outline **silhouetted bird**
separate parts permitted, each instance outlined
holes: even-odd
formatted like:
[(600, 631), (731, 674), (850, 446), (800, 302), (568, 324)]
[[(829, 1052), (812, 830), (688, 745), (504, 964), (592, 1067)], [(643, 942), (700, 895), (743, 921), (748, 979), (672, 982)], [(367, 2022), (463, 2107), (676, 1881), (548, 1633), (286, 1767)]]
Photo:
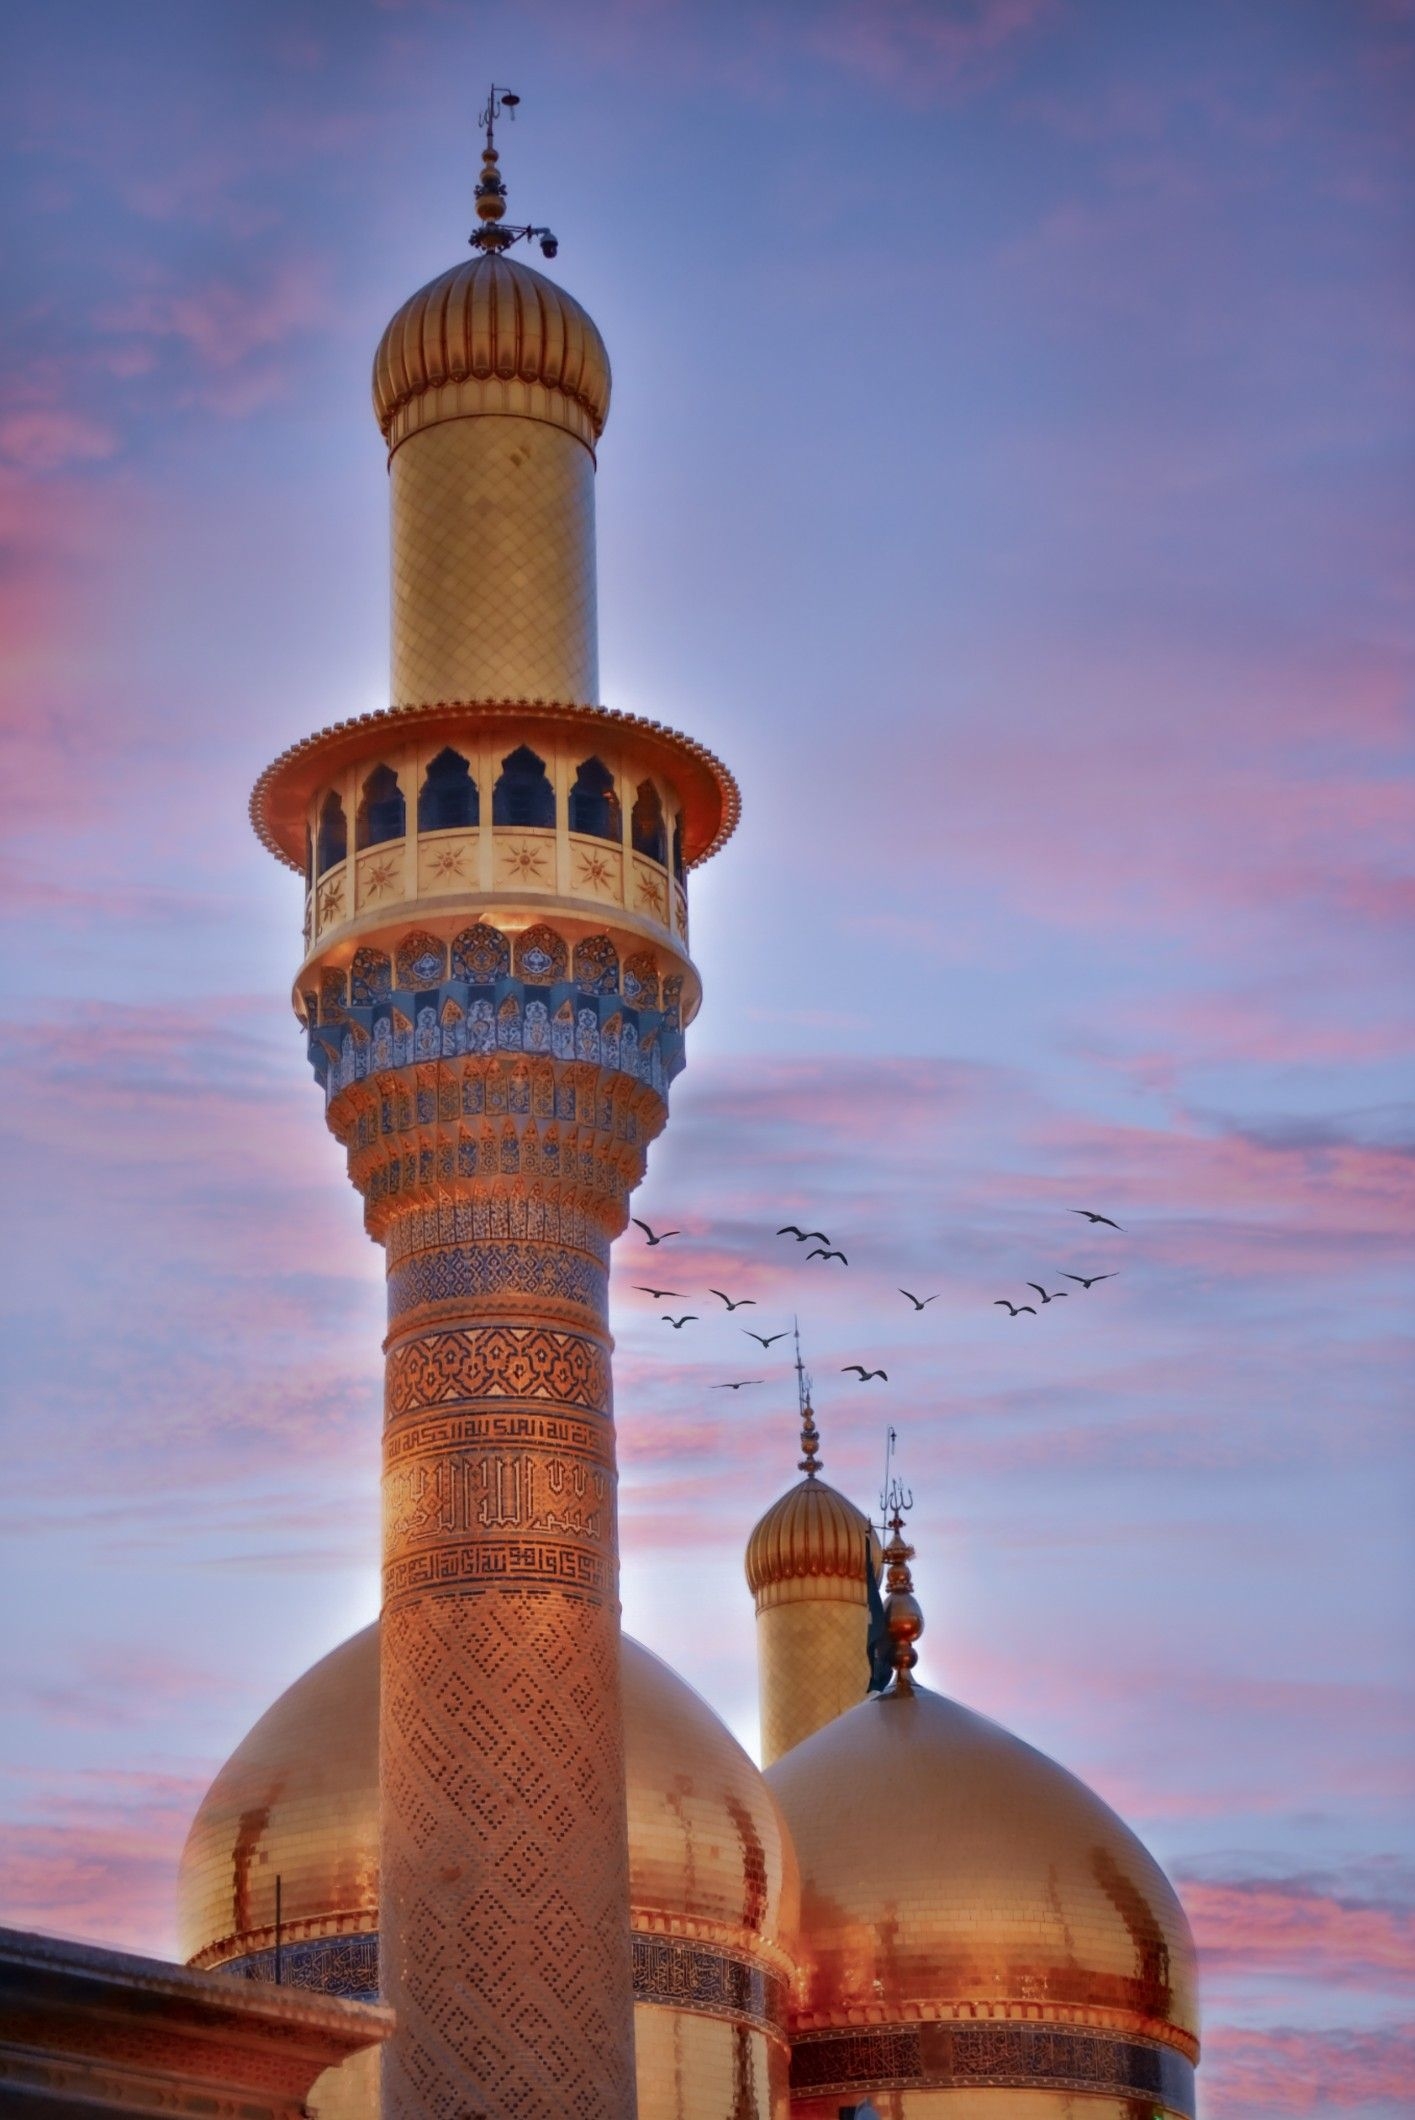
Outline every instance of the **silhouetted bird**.
[(832, 1240), (823, 1232), (817, 1231), (804, 1231), (795, 1225), (787, 1225), (777, 1230), (776, 1234), (792, 1234), (796, 1241), (803, 1242), (813, 1239), (818, 1239), (823, 1243), (828, 1245)]
[(1060, 1291), (1050, 1294), (1039, 1284), (1028, 1282), (1028, 1286), (1033, 1288), (1040, 1296), (1044, 1305), (1056, 1299), (1064, 1299), (1069, 1293), (1065, 1291)]
[(1111, 1218), (1090, 1210), (1083, 1210), (1074, 1209), (1068, 1210), (1083, 1216), (1092, 1224), (1103, 1224), (1121, 1231), (1122, 1226), (1114, 1222)]
[(921, 1311), (931, 1302), (938, 1299), (937, 1293), (925, 1299), (920, 1299), (906, 1289), (899, 1288), (898, 1292), (906, 1296), (914, 1306), (917, 1311)]
[(860, 1363), (843, 1367), (841, 1373), (853, 1373), (857, 1374), (861, 1382), (869, 1381), (876, 1377), (888, 1381), (887, 1373), (883, 1369), (867, 1370)]
[(1035, 1307), (1028, 1305), (1014, 1305), (1006, 1299), (994, 1299), (994, 1307), (1006, 1307), (1013, 1318), (1022, 1313), (1037, 1315)]
[(818, 1258), (827, 1260), (835, 1258), (848, 1265), (848, 1259), (842, 1250), (825, 1250), (818, 1248), (808, 1254), (808, 1260)]
[(727, 1389), (736, 1391), (749, 1386), (764, 1383), (764, 1379), (748, 1379), (716, 1384), (710, 1388)]
[(638, 1292), (648, 1293), (654, 1300), (660, 1300), (672, 1298), (681, 1300), (681, 1292), (649, 1287), (642, 1284), (635, 1284)]
[(650, 1246), (656, 1246), (669, 1238), (683, 1233), (679, 1230), (671, 1230), (656, 1234), (646, 1222), (636, 1217), (630, 1217), (635, 1225), (643, 1231)]
[(686, 1314), (676, 1319), (664, 1314), (661, 1321), (670, 1323), (674, 1330), (681, 1329), (686, 1322), (698, 1321), (695, 1314)]
[(1087, 1290), (1107, 1278), (1117, 1277), (1116, 1271), (1096, 1276), (1086, 1277), (1065, 1272), (1063, 1276), (1079, 1283)]
[(719, 1297), (724, 1303), (729, 1313), (740, 1307), (756, 1307), (754, 1299), (732, 1299), (719, 1289), (710, 1288), (709, 1292)]
[(751, 1337), (766, 1350), (778, 1339), (788, 1336), (785, 1330), (769, 1336), (762, 1336), (745, 1328), (741, 1328), (746, 1336)]

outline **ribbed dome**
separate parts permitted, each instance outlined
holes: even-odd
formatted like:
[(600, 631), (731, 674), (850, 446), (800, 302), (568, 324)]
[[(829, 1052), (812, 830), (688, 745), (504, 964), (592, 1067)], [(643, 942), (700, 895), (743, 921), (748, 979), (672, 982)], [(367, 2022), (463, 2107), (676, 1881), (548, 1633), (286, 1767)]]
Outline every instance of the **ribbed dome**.
[(868, 1520), (858, 1507), (815, 1475), (809, 1475), (770, 1506), (750, 1533), (745, 1558), (747, 1582), (758, 1602), (770, 1602), (774, 1587), (805, 1580), (836, 1579), (862, 1589), (864, 1578), (864, 1539), (869, 1536), (877, 1559), (877, 1546)]
[[(378, 1924), (378, 1627), (376, 1622), (343, 1644), (294, 1683), (256, 1723), (211, 1784), (188, 1834), (178, 1880), (181, 1957), (211, 1966), (269, 1945), (275, 1875), (282, 1878), (285, 1941), (374, 1932)], [(761, 1773), (700, 1696), (647, 1649), (625, 1638), (623, 1656), (629, 1808), (632, 1927), (636, 1932), (706, 1940), (784, 1967), (798, 1912), (798, 1878), (790, 1842)]]
[(801, 1873), (800, 1989), (795, 2033), (992, 2018), (1089, 2027), (1173, 2047), (1192, 2061), (1197, 2052), (1196, 1955), (1184, 1912), (1160, 1867), (1118, 1817), (1084, 1784), (1039, 1752), (980, 1715), (924, 1689), (865, 1700), (783, 1756), (766, 1774), (795, 1842)]
[(609, 403), (612, 373), (603, 339), (589, 314), (559, 286), (531, 268), (493, 251), (478, 255), (435, 278), (406, 301), (387, 325), (373, 363), (373, 393), (376, 415), (386, 439), (392, 439), (395, 419), (402, 408), (424, 393), (470, 380), (535, 385), (574, 404), (594, 439), (603, 431)]

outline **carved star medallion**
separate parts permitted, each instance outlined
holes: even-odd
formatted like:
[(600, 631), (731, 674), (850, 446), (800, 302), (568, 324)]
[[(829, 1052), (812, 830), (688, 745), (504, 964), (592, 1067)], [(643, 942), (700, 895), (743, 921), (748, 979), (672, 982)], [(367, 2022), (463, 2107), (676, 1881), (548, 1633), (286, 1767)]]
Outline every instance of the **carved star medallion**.
[(379, 861), (366, 868), (363, 874), (362, 881), (365, 897), (372, 898), (380, 896), (392, 886), (396, 873), (396, 864), (392, 861)]
[(664, 905), (662, 889), (650, 878), (640, 876), (638, 888), (638, 903), (645, 909), (653, 913), (660, 919), (664, 918)]
[(463, 876), (463, 849), (444, 847), (433, 858), (430, 865), (430, 875), (435, 880)]
[(521, 880), (541, 880), (544, 875), (544, 848), (531, 844), (522, 844), (507, 849), (507, 867), (512, 876)]
[(592, 888), (611, 888), (610, 866), (606, 858), (596, 853), (589, 853), (582, 850), (577, 854), (580, 867), (579, 882)]
[(318, 918), (321, 925), (338, 916), (342, 910), (343, 882), (339, 880), (323, 886), (320, 893), (318, 909)]

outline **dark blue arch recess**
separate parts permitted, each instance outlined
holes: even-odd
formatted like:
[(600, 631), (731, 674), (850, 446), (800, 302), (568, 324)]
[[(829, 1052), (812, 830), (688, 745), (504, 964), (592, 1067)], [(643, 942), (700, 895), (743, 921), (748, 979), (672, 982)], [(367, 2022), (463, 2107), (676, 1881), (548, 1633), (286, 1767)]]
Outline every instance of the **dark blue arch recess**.
[(555, 824), (555, 794), (542, 759), (524, 744), (505, 757), (493, 793), (493, 824), (527, 828), (553, 828)]
[(580, 764), (569, 798), (568, 822), (570, 831), (600, 838), (618, 844), (622, 835), (622, 811), (613, 775), (598, 757), (592, 757)]
[(479, 822), (479, 793), (466, 758), (452, 747), (444, 747), (429, 763), (418, 799), (418, 828), (420, 833), (477, 826)]
[(645, 780), (638, 788), (631, 818), (632, 843), (635, 851), (665, 866), (667, 861), (667, 843), (662, 804), (657, 790), (651, 781)]
[(360, 850), (404, 837), (406, 832), (406, 804), (396, 773), (385, 764), (376, 765), (363, 782), (361, 798), (356, 815), (356, 847)]
[(330, 868), (345, 860), (347, 853), (347, 823), (341, 799), (337, 792), (330, 790), (325, 796), (320, 809), (317, 836), (317, 874), (322, 875)]

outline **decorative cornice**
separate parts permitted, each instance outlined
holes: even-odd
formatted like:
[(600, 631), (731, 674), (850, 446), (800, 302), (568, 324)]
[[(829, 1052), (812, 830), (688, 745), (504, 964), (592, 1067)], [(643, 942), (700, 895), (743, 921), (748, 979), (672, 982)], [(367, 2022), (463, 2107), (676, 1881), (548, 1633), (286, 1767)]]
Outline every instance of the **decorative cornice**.
[[(272, 856), (297, 873), (302, 873), (301, 848), (305, 824), (302, 804), (307, 776), (299, 771), (318, 757), (326, 769), (363, 753), (368, 733), (410, 730), (429, 733), (474, 717), (478, 723), (511, 721), (637, 737), (664, 751), (680, 773), (686, 764), (692, 774), (692, 784), (679, 789), (685, 800), (685, 868), (697, 868), (723, 847), (740, 822), (741, 794), (734, 776), (708, 748), (660, 721), (603, 706), (525, 698), (507, 701), (440, 702), (393, 706), (337, 721), (291, 745), (259, 775), (251, 794), (249, 812), (255, 834)], [(292, 801), (292, 782), (298, 799)]]

